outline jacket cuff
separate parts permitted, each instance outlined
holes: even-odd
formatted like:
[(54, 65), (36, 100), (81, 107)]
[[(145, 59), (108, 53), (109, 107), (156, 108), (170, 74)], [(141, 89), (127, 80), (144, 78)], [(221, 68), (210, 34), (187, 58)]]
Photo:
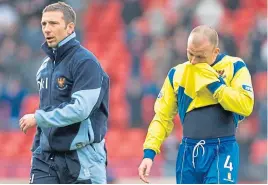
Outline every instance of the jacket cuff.
[(145, 149), (144, 152), (144, 157), (142, 158), (149, 158), (153, 160), (154, 160), (156, 153), (154, 150), (150, 149)]
[(214, 94), (217, 89), (222, 85), (224, 85), (222, 83), (215, 81), (217, 82), (210, 83), (212, 84), (207, 85), (207, 87), (212, 94)]
[(42, 117), (38, 111), (39, 110), (36, 110), (34, 116), (36, 120), (37, 126), (41, 127), (45, 126), (43, 125), (43, 121)]
[(222, 78), (219, 78), (220, 81), (217, 81), (207, 85), (207, 87), (212, 94), (214, 94), (218, 88), (219, 88), (226, 83), (224, 81)]

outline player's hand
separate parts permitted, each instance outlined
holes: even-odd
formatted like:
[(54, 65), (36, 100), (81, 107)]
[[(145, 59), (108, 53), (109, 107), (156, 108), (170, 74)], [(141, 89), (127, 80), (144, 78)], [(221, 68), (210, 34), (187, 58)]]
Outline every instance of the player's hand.
[(138, 169), (139, 173), (139, 176), (142, 181), (146, 183), (149, 183), (148, 179), (147, 179), (150, 173), (151, 168), (153, 163), (152, 159), (148, 158), (144, 158), (141, 163)]
[(34, 114), (28, 114), (24, 115), (19, 121), (20, 127), (20, 129), (25, 133), (25, 135), (28, 129), (33, 127), (36, 126), (36, 120), (34, 116)]

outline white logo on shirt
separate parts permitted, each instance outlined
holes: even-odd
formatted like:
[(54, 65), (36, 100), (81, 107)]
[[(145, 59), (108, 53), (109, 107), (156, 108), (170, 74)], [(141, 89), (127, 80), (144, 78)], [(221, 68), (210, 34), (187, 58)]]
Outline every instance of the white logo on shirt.
[(37, 84), (40, 92), (41, 89), (48, 89), (48, 78), (43, 79), (42, 77), (41, 79), (37, 81)]
[(242, 88), (247, 91), (252, 92), (252, 87), (247, 85), (242, 85)]

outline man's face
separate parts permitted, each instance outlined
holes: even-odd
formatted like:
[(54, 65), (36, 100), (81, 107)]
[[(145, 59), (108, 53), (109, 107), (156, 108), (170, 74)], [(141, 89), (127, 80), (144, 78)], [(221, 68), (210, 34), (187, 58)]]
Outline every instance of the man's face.
[(42, 27), (42, 31), (49, 47), (54, 48), (58, 45), (58, 43), (68, 36), (68, 35), (72, 33), (73, 30), (71, 30), (69, 25), (66, 25), (65, 21), (64, 20), (64, 16), (62, 12), (58, 11), (49, 11), (51, 12), (47, 12), (43, 13), (41, 23)]
[(213, 64), (216, 58), (219, 53), (219, 48), (216, 47), (212, 44), (211, 44), (207, 38), (201, 37), (194, 35), (190, 35), (188, 39), (187, 50), (187, 55), (188, 59), (191, 64), (204, 63), (208, 63), (209, 65)]

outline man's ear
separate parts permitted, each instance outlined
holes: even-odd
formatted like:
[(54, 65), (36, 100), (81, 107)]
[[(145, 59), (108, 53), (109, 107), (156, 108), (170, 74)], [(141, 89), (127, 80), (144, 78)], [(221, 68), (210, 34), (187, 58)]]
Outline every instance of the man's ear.
[(220, 52), (220, 48), (216, 47), (218, 48), (215, 48), (215, 52), (214, 50), (215, 53), (214, 54), (218, 55)]
[(72, 34), (74, 32), (75, 24), (72, 22), (68, 24), (67, 27), (67, 32), (68, 34)]

